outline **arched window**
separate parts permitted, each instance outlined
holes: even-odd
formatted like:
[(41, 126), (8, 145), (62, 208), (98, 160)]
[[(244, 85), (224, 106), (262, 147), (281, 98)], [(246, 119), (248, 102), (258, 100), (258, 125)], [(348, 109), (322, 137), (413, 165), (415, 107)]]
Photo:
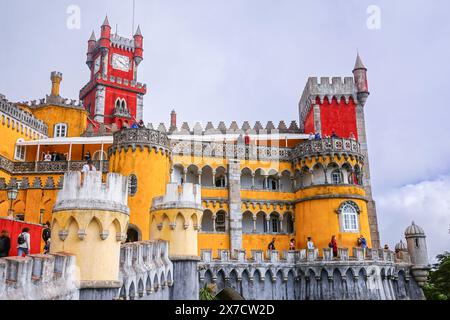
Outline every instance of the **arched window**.
[(332, 171), (331, 176), (332, 184), (341, 184), (343, 182), (342, 179), (342, 174), (340, 170), (338, 169), (334, 169), (336, 170)]
[[(26, 153), (26, 148), (25, 146), (21, 146), (17, 145), (16, 144), (15, 149), (14, 159), (18, 161), (25, 161)], [(24, 142), (22, 141), (24, 140), (20, 139), (16, 142)]]
[(223, 176), (219, 176), (221, 177), (217, 177), (215, 181), (215, 186), (218, 188), (225, 188), (226, 186), (225, 177)]
[(54, 130), (54, 138), (68, 137), (67, 136), (67, 124), (63, 123), (59, 123), (55, 125)]
[(273, 233), (277, 233), (281, 232), (280, 227), (280, 222), (279, 215), (275, 213), (272, 213), (270, 216), (270, 225), (269, 223), (270, 228), (270, 232)]
[(225, 232), (226, 230), (226, 225), (225, 227), (226, 221), (226, 213), (223, 211), (219, 211), (216, 215), (215, 225), (216, 229), (216, 232)]
[(359, 230), (358, 213), (359, 215), (360, 211), (357, 205), (357, 204), (352, 201), (347, 201), (342, 204), (338, 210), (338, 211), (340, 215), (341, 225), (343, 232), (358, 232)]
[(138, 183), (136, 175), (133, 174), (128, 177), (128, 190), (129, 196), (134, 196), (137, 192), (138, 185), (136, 184)]

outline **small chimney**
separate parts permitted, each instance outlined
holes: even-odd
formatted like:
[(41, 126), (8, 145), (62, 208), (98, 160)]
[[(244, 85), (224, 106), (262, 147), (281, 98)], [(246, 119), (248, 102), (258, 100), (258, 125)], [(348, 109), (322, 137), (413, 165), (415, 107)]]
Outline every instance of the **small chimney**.
[(174, 109), (171, 113), (171, 120), (170, 125), (171, 123), (170, 127), (172, 128), (176, 128), (177, 126), (177, 114)]
[(51, 73), (51, 80), (52, 84), (51, 95), (53, 97), (59, 97), (60, 95), (60, 84), (62, 80), (62, 73), (60, 72), (55, 71)]

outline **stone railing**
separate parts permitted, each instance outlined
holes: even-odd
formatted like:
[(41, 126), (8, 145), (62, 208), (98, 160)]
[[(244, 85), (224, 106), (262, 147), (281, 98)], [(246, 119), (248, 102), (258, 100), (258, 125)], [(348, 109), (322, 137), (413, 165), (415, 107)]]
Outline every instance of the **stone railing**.
[[(45, 173), (50, 174), (59, 174), (71, 171), (81, 171), (83, 167), (86, 163), (86, 161), (61, 161), (39, 162), (13, 162), (5, 158), (0, 156), (0, 168), (8, 172), (16, 174), (41, 174)], [(107, 173), (109, 168), (109, 161), (93, 161), (94, 165), (99, 172), (101, 168), (103, 173)]]
[(113, 137), (114, 141), (112, 146), (109, 149), (109, 155), (113, 154), (117, 150), (121, 151), (123, 149), (128, 150), (128, 148), (132, 148), (133, 152), (137, 148), (143, 149), (145, 147), (166, 153), (170, 153), (171, 152), (169, 140), (166, 134), (160, 131), (143, 128), (138, 129), (125, 129), (121, 131), (114, 133)]
[(26, 125), (35, 130), (43, 135), (47, 136), (48, 132), (48, 127), (43, 121), (36, 118), (30, 113), (23, 110), (19, 108), (14, 104), (6, 100), (4, 97), (0, 96), (0, 111), (6, 115)]
[(173, 265), (169, 258), (169, 244), (165, 241), (159, 240), (157, 241), (148, 241), (124, 244), (121, 248), (119, 278), (123, 284), (119, 294), (119, 299), (130, 300), (169, 300), (169, 289), (173, 284)]
[(171, 140), (171, 146), (174, 154), (179, 155), (184, 155), (208, 157), (226, 158), (230, 159), (251, 160), (280, 161), (290, 161), (291, 157), (291, 149), (287, 148), (260, 146), (248, 145), (250, 146), (243, 145), (225, 144), (221, 143)]
[(42, 255), (32, 255), (24, 258), (20, 257), (11, 257), (0, 259), (0, 300), (78, 300), (79, 294), (75, 278), (76, 271), (75, 256), (61, 253), (62, 254)]
[(292, 154), (292, 161), (299, 161), (305, 158), (309, 158), (321, 155), (331, 154), (346, 155), (357, 157), (362, 160), (364, 160), (364, 156), (362, 154), (360, 148), (360, 144), (355, 140), (340, 138), (324, 138), (326, 139), (314, 140), (310, 140), (303, 142), (299, 144), (293, 149)]
[(247, 300), (388, 300), (424, 299), (422, 291), (410, 273), (411, 267), (410, 263), (396, 259), (393, 252), (386, 250), (366, 249), (366, 255), (362, 248), (353, 248), (353, 256), (349, 257), (348, 248), (339, 248), (338, 258), (333, 258), (331, 248), (323, 249), (323, 256), (319, 257), (318, 250), (285, 251), (280, 259), (278, 251), (268, 251), (265, 258), (263, 251), (257, 250), (252, 251), (251, 258), (246, 257), (245, 251), (236, 250), (233, 258), (228, 250), (218, 250), (218, 259), (213, 259), (212, 250), (202, 250), (201, 255), (202, 259), (198, 266), (199, 274), (199, 284), (201, 288), (210, 283), (214, 283), (217, 293), (225, 287), (230, 287), (236, 290)]

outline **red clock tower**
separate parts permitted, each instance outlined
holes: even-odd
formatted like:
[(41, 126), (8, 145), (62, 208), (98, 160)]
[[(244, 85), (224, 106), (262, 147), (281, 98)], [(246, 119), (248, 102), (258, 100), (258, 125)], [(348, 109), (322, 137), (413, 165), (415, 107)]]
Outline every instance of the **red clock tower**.
[(87, 60), (86, 62), (90, 70), (90, 80), (80, 91), (80, 97), (89, 113), (90, 119), (96, 126), (100, 124), (110, 125), (116, 124), (119, 129), (143, 119), (143, 97), (146, 93), (146, 85), (137, 82), (137, 69), (143, 58), (143, 38), (139, 26), (132, 40), (111, 33), (111, 28), (107, 16), (101, 28), (100, 40), (96, 40), (94, 31), (88, 42)]

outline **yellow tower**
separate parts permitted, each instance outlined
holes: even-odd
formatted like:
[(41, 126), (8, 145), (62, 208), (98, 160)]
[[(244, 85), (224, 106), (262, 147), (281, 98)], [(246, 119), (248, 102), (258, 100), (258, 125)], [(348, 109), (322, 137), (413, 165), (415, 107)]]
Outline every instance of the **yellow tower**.
[(62, 73), (54, 71), (54, 72), (51, 73), (51, 80), (52, 84), (51, 95), (53, 97), (59, 97), (60, 95), (60, 84), (62, 80)]
[(164, 195), (166, 186), (170, 179), (171, 157), (171, 153), (169, 145), (169, 141), (166, 134), (162, 132), (149, 129), (125, 129), (114, 134), (114, 141), (109, 150), (109, 171), (119, 173), (129, 178), (130, 190), (128, 202), (130, 210), (130, 228), (135, 235), (129, 234), (131, 241), (150, 240), (150, 219), (148, 211), (151, 206), (151, 200), (156, 197)]
[(201, 186), (188, 183), (180, 184), (176, 183), (168, 183), (165, 195), (154, 199), (150, 212), (151, 226), (151, 240), (164, 240), (169, 242), (169, 253), (173, 266), (174, 285), (171, 289), (171, 299), (176, 300), (198, 300), (198, 281), (197, 264), (200, 259), (198, 255), (198, 232), (200, 228), (203, 211), (201, 199)]
[(296, 240), (299, 247), (306, 247), (308, 237), (311, 237), (315, 247), (320, 250), (327, 248), (332, 236), (336, 236), (338, 247), (351, 248), (357, 246), (357, 239), (361, 234), (365, 237), (369, 246), (371, 241), (367, 205), (369, 200), (362, 185), (362, 170), (364, 163), (364, 157), (360, 151), (359, 143), (353, 140), (345, 139), (323, 139), (305, 142), (297, 147), (294, 152), (296, 156), (294, 162), (296, 169), (300, 174), (298, 183), (300, 188), (296, 193), (295, 218)]
[(102, 175), (99, 171), (86, 173), (82, 182), (80, 172), (65, 173), (63, 188), (59, 191), (53, 213), (51, 252), (56, 253), (64, 252), (76, 255), (76, 263), (79, 268), (80, 295), (83, 300), (98, 297), (99, 292), (103, 297), (113, 297), (116, 290), (121, 286), (119, 279), (120, 245), (125, 239), (125, 232), (129, 219), (129, 209), (127, 205), (127, 179), (120, 174), (108, 173), (106, 183), (102, 184)]

